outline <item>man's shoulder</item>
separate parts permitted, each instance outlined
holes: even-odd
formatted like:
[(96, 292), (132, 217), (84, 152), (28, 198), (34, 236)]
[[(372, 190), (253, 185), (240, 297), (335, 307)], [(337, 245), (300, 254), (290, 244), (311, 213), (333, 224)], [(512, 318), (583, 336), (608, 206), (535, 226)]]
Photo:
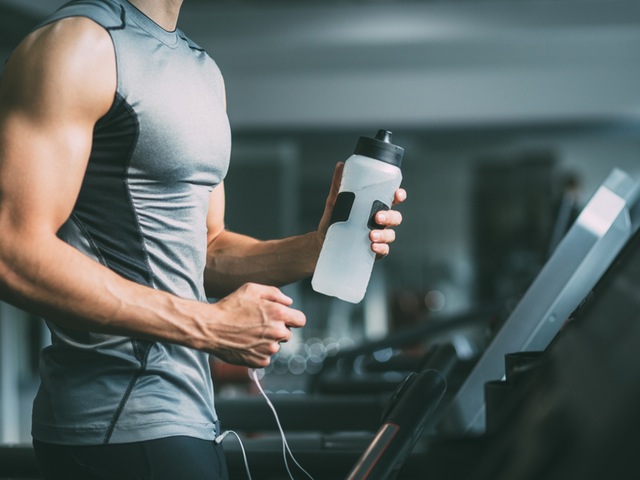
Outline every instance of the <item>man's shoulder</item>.
[(124, 7), (116, 0), (78, 0), (66, 4), (50, 15), (36, 27), (36, 29), (55, 22), (68, 18), (80, 17), (87, 18), (107, 29), (115, 29), (122, 28), (124, 21)]
[(116, 67), (113, 46), (109, 33), (102, 27), (89, 18), (81, 17), (68, 17), (47, 24), (30, 33), (18, 46), (8, 59), (3, 72), (3, 91), (0, 99), (20, 110), (34, 112), (39, 115), (44, 112), (63, 111), (73, 108), (82, 111), (94, 108), (102, 112), (106, 110), (105, 105), (111, 104), (115, 90)]
[(75, 53), (79, 54), (84, 53), (89, 55), (98, 54), (102, 45), (111, 45), (111, 41), (104, 27), (90, 18), (78, 16), (62, 18), (46, 24), (31, 33), (26, 39), (26, 43), (30, 44), (34, 47), (31, 52), (41, 50), (48, 55), (62, 51), (66, 54)]

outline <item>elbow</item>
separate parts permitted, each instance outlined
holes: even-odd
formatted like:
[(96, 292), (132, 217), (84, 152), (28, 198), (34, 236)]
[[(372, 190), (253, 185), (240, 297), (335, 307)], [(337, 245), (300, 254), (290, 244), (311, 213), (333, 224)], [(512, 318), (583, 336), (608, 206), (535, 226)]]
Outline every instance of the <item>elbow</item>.
[(19, 308), (25, 308), (36, 284), (39, 275), (45, 275), (45, 270), (41, 256), (50, 251), (36, 235), (27, 234), (23, 235), (9, 229), (3, 229), (4, 234), (0, 236), (0, 299)]

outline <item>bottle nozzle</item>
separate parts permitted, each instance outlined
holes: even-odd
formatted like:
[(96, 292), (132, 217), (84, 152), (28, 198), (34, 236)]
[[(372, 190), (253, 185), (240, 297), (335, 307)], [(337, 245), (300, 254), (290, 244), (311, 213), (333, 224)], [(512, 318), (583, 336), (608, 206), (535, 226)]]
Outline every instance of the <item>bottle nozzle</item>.
[(353, 153), (366, 156), (392, 164), (398, 167), (401, 165), (404, 149), (392, 143), (392, 132), (380, 129), (377, 133), (374, 138), (366, 137), (360, 137)]
[(375, 137), (375, 139), (380, 140), (386, 143), (392, 143), (392, 136), (393, 136), (392, 132), (380, 129), (377, 133)]

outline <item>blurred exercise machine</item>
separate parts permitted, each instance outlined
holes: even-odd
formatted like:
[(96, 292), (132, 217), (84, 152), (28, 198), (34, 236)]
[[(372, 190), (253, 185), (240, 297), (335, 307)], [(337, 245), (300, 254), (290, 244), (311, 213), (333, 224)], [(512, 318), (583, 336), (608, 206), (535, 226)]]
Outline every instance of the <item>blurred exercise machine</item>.
[[(540, 351), (520, 352), (505, 356), (505, 377), (485, 382), (486, 427), (483, 433), (433, 438), (423, 459), (423, 468), (433, 480), (498, 480), (569, 479), (636, 478), (640, 469), (638, 456), (640, 419), (640, 348), (640, 235), (637, 231), (604, 275), (546, 348)], [(517, 362), (513, 360), (514, 355), (521, 357)]]
[(444, 420), (444, 428), (453, 433), (483, 432), (485, 423), (483, 389), (486, 381), (504, 377), (503, 356), (508, 353), (523, 350), (543, 350), (557, 334), (567, 318), (578, 306), (598, 281), (638, 227), (636, 219), (632, 219), (632, 208), (638, 203), (639, 187), (630, 177), (620, 170), (614, 170), (597, 190), (555, 250), (523, 297), (481, 357), (455, 397)]

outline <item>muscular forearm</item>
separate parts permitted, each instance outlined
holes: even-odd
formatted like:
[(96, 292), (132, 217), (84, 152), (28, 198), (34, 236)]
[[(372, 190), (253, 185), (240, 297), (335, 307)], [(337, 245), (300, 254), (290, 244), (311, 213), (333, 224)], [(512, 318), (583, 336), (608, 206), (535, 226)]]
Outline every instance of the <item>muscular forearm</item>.
[(68, 328), (172, 342), (194, 347), (199, 347), (198, 302), (182, 299), (126, 280), (56, 238), (39, 237), (32, 235), (19, 236), (4, 235), (0, 242), (0, 290), (3, 300)]
[(281, 286), (309, 276), (313, 273), (321, 245), (316, 232), (277, 240), (262, 241), (229, 231), (223, 231), (209, 244), (205, 277), (205, 288), (209, 296), (216, 297), (226, 294), (247, 282), (254, 282), (266, 285)]

